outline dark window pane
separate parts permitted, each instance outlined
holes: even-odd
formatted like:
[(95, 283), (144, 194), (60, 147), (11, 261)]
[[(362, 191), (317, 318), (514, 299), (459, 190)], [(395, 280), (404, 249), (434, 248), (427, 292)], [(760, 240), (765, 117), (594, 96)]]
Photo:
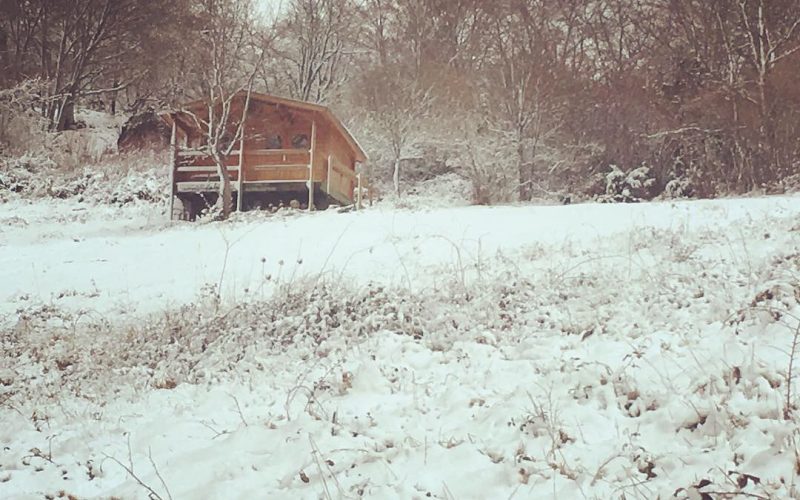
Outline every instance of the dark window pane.
[(292, 147), (296, 149), (308, 149), (310, 145), (308, 135), (304, 134), (298, 134), (293, 137), (292, 142)]
[(267, 136), (266, 140), (265, 149), (282, 149), (282, 139), (280, 135), (275, 134)]

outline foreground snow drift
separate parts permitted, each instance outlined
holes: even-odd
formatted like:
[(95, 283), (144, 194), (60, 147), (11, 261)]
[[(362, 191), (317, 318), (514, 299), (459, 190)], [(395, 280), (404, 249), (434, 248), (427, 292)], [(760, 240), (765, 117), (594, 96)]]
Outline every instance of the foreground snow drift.
[[(108, 238), (93, 230), (94, 221), (63, 224), (54, 235), (33, 223), (2, 232), (3, 291), (11, 301), (0, 361), (0, 443), (0, 497), (23, 498), (64, 495), (133, 498), (542, 498), (683, 498), (748, 496), (778, 498), (798, 495), (797, 397), (789, 371), (800, 311), (800, 205), (795, 197), (670, 204), (381, 211), (245, 218), (234, 223), (148, 228), (141, 220), (102, 222), (118, 231)], [(34, 219), (36, 207), (21, 207), (16, 217)]]

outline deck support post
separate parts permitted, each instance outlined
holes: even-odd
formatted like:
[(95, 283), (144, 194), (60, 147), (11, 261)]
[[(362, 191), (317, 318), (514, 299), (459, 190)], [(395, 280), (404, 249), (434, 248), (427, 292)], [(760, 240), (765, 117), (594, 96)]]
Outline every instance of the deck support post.
[(176, 172), (178, 156), (177, 135), (177, 120), (175, 114), (172, 117), (172, 123), (170, 143), (170, 165), (169, 176), (170, 188), (169, 213), (170, 221), (174, 219), (174, 202), (176, 194)]
[(243, 129), (242, 136), (240, 141), (239, 150), (239, 160), (237, 177), (238, 181), (237, 206), (236, 207), (237, 212), (242, 212), (244, 191), (243, 189), (244, 175), (244, 154), (245, 148), (244, 131)]
[(328, 196), (330, 196), (331, 190), (332, 164), (332, 156), (328, 154), (327, 161), (327, 172), (326, 187), (326, 191), (328, 194)]
[(356, 209), (359, 210), (362, 208), (362, 175), (360, 172), (356, 174), (357, 183), (356, 204)]
[(308, 211), (314, 211), (314, 186), (313, 177), (314, 159), (314, 155), (316, 148), (316, 120), (312, 120), (312, 126), (309, 156), (308, 198)]
[(373, 188), (371, 183), (372, 177), (372, 165), (368, 163), (367, 168), (367, 188), (369, 207), (373, 206)]

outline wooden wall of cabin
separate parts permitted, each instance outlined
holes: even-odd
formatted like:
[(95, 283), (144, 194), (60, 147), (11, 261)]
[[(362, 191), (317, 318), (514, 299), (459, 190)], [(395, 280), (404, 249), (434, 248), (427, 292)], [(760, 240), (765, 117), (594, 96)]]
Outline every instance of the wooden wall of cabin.
[[(204, 105), (197, 105), (190, 109), (192, 114), (188, 113), (181, 113), (179, 117), (180, 128), (185, 132), (178, 143), (182, 147), (191, 149), (201, 147), (207, 143), (206, 130), (203, 130), (203, 125), (198, 125), (194, 115), (202, 123), (208, 121), (208, 108)], [(226, 128), (226, 136), (232, 140), (236, 133), (240, 119), (241, 119), (244, 101), (237, 99), (232, 103)], [(221, 115), (221, 109), (218, 105), (215, 116)], [(233, 147), (234, 151), (240, 149), (238, 144)]]
[[(345, 138), (325, 120), (324, 133), (318, 137), (318, 153), (315, 159), (315, 177), (327, 182), (328, 159), (329, 155), (334, 163), (353, 172), (355, 171), (355, 158), (353, 152)], [(331, 179), (331, 190), (353, 199), (354, 183), (351, 178), (334, 172)]]
[[(293, 141), (303, 135), (308, 142), (302, 149), (309, 149), (311, 137), (312, 113), (304, 110), (292, 109), (282, 105), (272, 104), (254, 100), (250, 103), (245, 130), (246, 149), (297, 149)], [(280, 143), (273, 142), (280, 138)]]
[[(251, 100), (245, 125), (244, 158), (245, 181), (266, 181), (275, 180), (305, 182), (308, 178), (309, 150), (312, 137), (312, 122), (316, 120), (316, 149), (314, 153), (314, 180), (327, 187), (328, 159), (330, 155), (335, 163), (351, 172), (355, 172), (355, 157), (350, 145), (335, 126), (323, 115), (313, 111), (294, 108), (283, 105)], [(186, 115), (180, 118), (189, 136), (182, 137), (179, 129), (179, 144), (183, 147), (196, 147), (205, 142), (201, 132), (192, 126), (192, 118)], [(331, 180), (332, 190), (353, 200), (355, 184), (352, 177), (334, 173)], [(275, 162), (275, 158), (264, 151), (282, 149), (280, 159), (291, 167), (258, 168)], [(235, 117), (241, 116), (244, 99), (234, 103), (231, 113), (232, 122), (231, 136), (235, 131)], [(199, 108), (193, 111), (203, 120), (207, 114), (207, 109)], [(232, 149), (239, 150), (238, 143)]]
[[(309, 170), (297, 167), (301, 165), (307, 165), (309, 161), (308, 151), (311, 141), (312, 116), (310, 112), (288, 108), (284, 106), (255, 101), (251, 101), (245, 128), (245, 181), (288, 180), (307, 181)], [(272, 150), (295, 150), (281, 155), (281, 159), (285, 159), (285, 163), (298, 166), (282, 168), (258, 168), (275, 160), (275, 157), (263, 152)]]

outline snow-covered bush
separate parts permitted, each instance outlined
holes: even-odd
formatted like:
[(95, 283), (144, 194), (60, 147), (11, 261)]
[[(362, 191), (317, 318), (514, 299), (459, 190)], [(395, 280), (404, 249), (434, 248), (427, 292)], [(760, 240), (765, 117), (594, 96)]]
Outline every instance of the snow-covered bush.
[(42, 83), (38, 80), (26, 80), (15, 86), (7, 89), (0, 89), (0, 155), (22, 155), (29, 152), (39, 152), (44, 149), (48, 141), (47, 126), (47, 121), (37, 110)]
[[(800, 173), (796, 174), (790, 175), (783, 179), (779, 182), (781, 191), (787, 193), (791, 193), (800, 192)], [(800, 171), (800, 163), (795, 166), (795, 171)]]
[(115, 184), (114, 188), (105, 199), (109, 203), (118, 205), (122, 205), (136, 201), (141, 201), (159, 203), (166, 201), (168, 199), (169, 189), (167, 176), (165, 174), (166, 168), (153, 167), (144, 171), (130, 171), (121, 179)]
[(76, 115), (80, 125), (77, 129), (56, 133), (47, 132), (38, 114), (32, 112), (35, 103), (28, 87), (0, 91), (0, 202), (13, 196), (33, 198), (50, 197), (60, 199), (72, 198), (96, 203), (121, 205), (135, 201), (162, 202), (167, 196), (165, 159), (155, 152), (135, 153), (120, 156), (117, 152), (117, 139), (123, 117), (89, 110), (79, 110)]
[(664, 189), (664, 196), (668, 198), (686, 198), (691, 197), (693, 190), (691, 180), (685, 177), (674, 179), (668, 181)]
[(697, 191), (695, 184), (697, 180), (697, 173), (692, 160), (685, 161), (683, 157), (679, 155), (674, 160), (664, 187), (663, 196), (667, 198), (688, 198), (694, 196)]
[(41, 197), (46, 191), (46, 181), (56, 166), (54, 162), (43, 154), (27, 153), (15, 158), (0, 158), (0, 199), (9, 193), (23, 193)]
[(168, 191), (168, 178), (165, 158), (156, 153), (105, 156), (101, 161), (89, 164), (79, 169), (65, 169), (49, 156), (43, 153), (27, 153), (19, 157), (0, 159), (0, 200), (13, 196), (31, 198), (40, 198), (47, 197), (61, 199), (74, 198), (82, 202), (122, 205), (136, 201), (161, 203), (167, 199)]
[(66, 179), (61, 183), (52, 185), (48, 190), (49, 196), (62, 199), (77, 197), (79, 201), (84, 201), (99, 204), (123, 205), (137, 201), (154, 202), (162, 202), (166, 200), (167, 188), (162, 169), (152, 168), (145, 171), (129, 171), (121, 177), (92, 169), (86, 169), (81, 175)]
[(656, 184), (656, 181), (648, 166), (643, 164), (639, 167), (627, 172), (623, 171), (617, 166), (613, 164), (609, 166), (610, 171), (604, 174), (602, 178), (605, 184), (605, 189), (603, 194), (597, 197), (600, 202), (622, 202), (629, 203), (652, 199), (654, 195), (653, 191)]
[(412, 184), (408, 188), (398, 199), (390, 190), (383, 198), (383, 203), (399, 208), (436, 207), (449, 206), (462, 206), (470, 203), (470, 183), (457, 173), (450, 173)]
[(514, 162), (515, 151), (512, 143), (503, 134), (469, 126), (469, 120), (462, 127), (452, 156), (449, 160), (454, 170), (471, 184), (471, 203), (477, 205), (489, 205), (508, 202), (515, 200), (517, 196), (518, 176)]
[[(431, 318), (423, 299), (406, 290), (375, 287), (357, 291), (328, 283), (305, 282), (284, 283), (274, 298), (237, 304), (231, 314), (221, 314), (214, 286), (206, 287), (196, 302), (136, 326), (132, 325), (120, 333), (103, 319), (94, 317), (85, 312), (65, 311), (46, 304), (34, 304), (19, 310), (17, 324), (0, 338), (0, 353), (6, 356), (28, 356), (30, 362), (43, 368), (57, 367), (43, 384), (52, 383), (73, 391), (92, 384), (99, 370), (105, 370), (108, 377), (132, 377), (147, 385), (170, 383), (199, 383), (210, 375), (221, 376), (239, 363), (255, 363), (261, 353), (291, 345), (308, 345), (320, 355), (332, 347), (326, 341), (345, 342), (365, 338), (383, 329), (421, 339)], [(15, 374), (15, 391), (26, 392), (24, 376)]]

